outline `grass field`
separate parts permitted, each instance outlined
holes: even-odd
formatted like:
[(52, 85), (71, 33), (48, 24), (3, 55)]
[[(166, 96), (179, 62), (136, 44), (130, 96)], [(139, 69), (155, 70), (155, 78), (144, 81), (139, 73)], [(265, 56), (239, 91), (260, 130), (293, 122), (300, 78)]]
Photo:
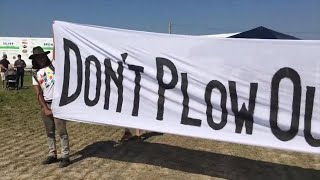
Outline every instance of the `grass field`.
[[(117, 143), (124, 131), (122, 128), (107, 126), (68, 122), (68, 128), (70, 139), (72, 165), (62, 169), (58, 168), (58, 164), (46, 165), (41, 165), (41, 161), (47, 156), (47, 141), (43, 124), (40, 117), (39, 108), (31, 84), (31, 78), (27, 77), (26, 88), (18, 91), (6, 91), (0, 87), (0, 179), (118, 179), (211, 179), (215, 178), (236, 179), (320, 179), (320, 155), (315, 155), (292, 152), (213, 141), (170, 135), (147, 134), (144, 141), (133, 141), (123, 144)], [(57, 143), (59, 149), (59, 141)]]

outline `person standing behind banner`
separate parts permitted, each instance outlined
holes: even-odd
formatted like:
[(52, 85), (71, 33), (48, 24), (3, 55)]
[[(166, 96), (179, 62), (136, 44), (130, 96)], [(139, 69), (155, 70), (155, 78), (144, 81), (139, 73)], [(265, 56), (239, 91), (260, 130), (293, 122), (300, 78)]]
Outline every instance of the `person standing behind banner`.
[[(126, 127), (123, 135), (120, 140), (120, 142), (124, 142), (136, 139), (140, 139), (144, 132), (145, 133), (146, 131), (138, 129), (127, 128)], [(132, 133), (133, 132), (135, 133)]]
[(8, 70), (10, 62), (7, 60), (7, 55), (5, 54), (3, 54), (3, 58), (0, 62), (0, 73), (2, 81), (2, 86), (4, 89), (5, 85), (5, 72)]
[(54, 67), (51, 62), (47, 55), (47, 54), (51, 53), (49, 51), (45, 52), (40, 46), (33, 48), (33, 54), (28, 58), (32, 60), (33, 69), (36, 70), (33, 76), (33, 82), (34, 88), (36, 92), (37, 98), (42, 108), (42, 117), (45, 127), (48, 139), (49, 149), (49, 153), (47, 159), (41, 164), (51, 164), (58, 161), (57, 156), (56, 145), (55, 132), (56, 128), (60, 137), (62, 158), (60, 163), (58, 167), (66, 167), (71, 163), (69, 157), (70, 148), (69, 147), (69, 139), (66, 127), (66, 120), (54, 118), (51, 110), (51, 105), (53, 97), (53, 90), (55, 82), (54, 75)]
[(20, 88), (24, 87), (23, 86), (24, 76), (24, 69), (26, 66), (26, 65), (25, 61), (21, 59), (21, 55), (20, 54), (16, 57), (18, 57), (18, 60), (15, 61), (14, 66), (17, 70), (17, 86), (19, 86), (19, 80), (21, 85)]
[(125, 131), (123, 135), (120, 140), (120, 142), (124, 142), (128, 140), (133, 137), (133, 135), (130, 130), (129, 128), (125, 128)]

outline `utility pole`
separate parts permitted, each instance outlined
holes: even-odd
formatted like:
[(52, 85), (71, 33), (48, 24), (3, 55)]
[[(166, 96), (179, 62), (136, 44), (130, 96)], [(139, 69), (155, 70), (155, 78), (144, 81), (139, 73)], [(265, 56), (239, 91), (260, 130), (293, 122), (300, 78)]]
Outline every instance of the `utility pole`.
[(168, 31), (169, 34), (172, 34), (172, 24), (173, 23), (169, 22)]

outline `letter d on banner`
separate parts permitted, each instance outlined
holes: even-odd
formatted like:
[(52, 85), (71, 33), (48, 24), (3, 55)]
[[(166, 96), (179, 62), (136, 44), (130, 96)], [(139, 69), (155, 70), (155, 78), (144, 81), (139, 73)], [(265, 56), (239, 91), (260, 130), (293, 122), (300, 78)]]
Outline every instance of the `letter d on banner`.
[[(82, 62), (79, 49), (76, 44), (69, 40), (64, 38), (63, 40), (64, 44), (65, 57), (64, 68), (64, 72), (63, 87), (60, 101), (59, 105), (60, 107), (68, 104), (72, 102), (80, 95), (82, 84)], [(70, 50), (71, 48), (74, 52), (76, 56), (77, 66), (77, 86), (76, 90), (72, 95), (68, 96), (69, 87), (70, 75)]]

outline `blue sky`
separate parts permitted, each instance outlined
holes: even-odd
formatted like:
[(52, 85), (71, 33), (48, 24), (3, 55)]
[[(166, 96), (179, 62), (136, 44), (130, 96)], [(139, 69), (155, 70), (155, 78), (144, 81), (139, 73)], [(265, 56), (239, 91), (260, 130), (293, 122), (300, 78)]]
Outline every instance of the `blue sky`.
[(53, 0), (1, 0), (0, 21), (0, 36), (19, 36), (52, 37), (52, 21), (57, 20), (112, 27), (165, 33), (168, 32), (168, 23), (173, 22), (172, 30), (174, 34), (190, 34), (194, 35), (239, 32), (244, 31), (262, 25), (278, 31), (296, 36), (303, 39), (320, 39), (320, 0), (157, 0)]

